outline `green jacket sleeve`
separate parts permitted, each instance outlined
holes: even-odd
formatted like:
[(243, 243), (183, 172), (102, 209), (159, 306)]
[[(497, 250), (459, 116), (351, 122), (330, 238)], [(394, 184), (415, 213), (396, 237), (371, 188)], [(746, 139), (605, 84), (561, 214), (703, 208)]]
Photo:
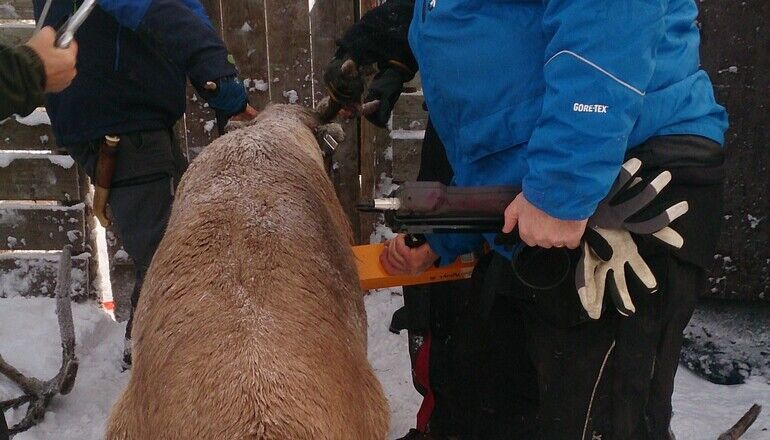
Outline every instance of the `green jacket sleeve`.
[(44, 68), (42, 62), (36, 53), (30, 47), (22, 46), (16, 48), (0, 45), (0, 121), (14, 114), (27, 115), (43, 103), (43, 96), (45, 84)]

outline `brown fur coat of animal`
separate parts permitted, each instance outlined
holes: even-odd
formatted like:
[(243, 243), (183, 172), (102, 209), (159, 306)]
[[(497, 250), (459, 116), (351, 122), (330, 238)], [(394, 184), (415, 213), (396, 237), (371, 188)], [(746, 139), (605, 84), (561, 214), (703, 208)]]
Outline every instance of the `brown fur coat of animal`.
[(297, 439), (382, 440), (388, 432), (388, 407), (381, 388), (366, 358), (366, 317), (351, 247), (352, 233), (324, 167), (314, 130), (318, 123), (313, 113), (298, 106), (274, 105), (263, 112), (254, 125), (217, 139), (195, 160), (181, 181), (166, 235), (154, 257), (136, 314), (133, 369), (129, 384), (112, 411), (105, 436), (109, 440), (225, 440), (244, 439), (289, 440)]

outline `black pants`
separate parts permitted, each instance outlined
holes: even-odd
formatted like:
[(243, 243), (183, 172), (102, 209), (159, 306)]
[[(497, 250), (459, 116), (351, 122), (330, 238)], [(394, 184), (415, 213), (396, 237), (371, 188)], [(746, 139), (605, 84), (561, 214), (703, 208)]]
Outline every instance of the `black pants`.
[[(493, 253), (485, 262), (476, 278), (477, 294), (465, 312), (463, 331), (457, 335), (454, 350), (461, 359), (456, 363), (463, 383), (468, 384), (463, 394), (470, 407), (468, 421), (458, 434), (469, 439), (644, 439), (667, 439), (671, 415), (671, 398), (682, 340), (682, 332), (692, 314), (698, 294), (705, 285), (706, 278), (703, 269), (665, 253), (649, 257), (647, 261), (658, 279), (660, 290), (654, 294), (645, 293), (639, 284), (632, 287), (637, 314), (625, 319), (610, 305), (598, 321), (588, 320), (578, 302), (573, 279), (567, 279), (558, 288), (538, 292), (522, 285), (511, 272), (509, 260)], [(492, 297), (494, 304), (488, 316), (482, 316), (485, 298)]]
[[(187, 167), (187, 162), (174, 138), (172, 130), (168, 129), (125, 134), (121, 135), (116, 167), (108, 203), (115, 226), (122, 239), (124, 248), (134, 262), (136, 270), (136, 280), (131, 299), (132, 308), (126, 335), (130, 339), (134, 311), (137, 305), (143, 281), (154, 254), (163, 236), (171, 211), (175, 188)], [(92, 143), (68, 147), (70, 153), (93, 180), (95, 173), (98, 150), (101, 140)]]

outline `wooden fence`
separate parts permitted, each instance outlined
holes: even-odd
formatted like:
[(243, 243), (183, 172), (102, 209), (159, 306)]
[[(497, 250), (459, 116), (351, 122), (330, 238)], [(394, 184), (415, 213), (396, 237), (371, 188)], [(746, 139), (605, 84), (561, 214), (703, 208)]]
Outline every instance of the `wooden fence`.
[[(702, 63), (715, 82), (718, 98), (730, 110), (732, 127), (728, 137), (727, 213), (723, 236), (714, 263), (709, 294), (722, 297), (770, 299), (770, 179), (767, 175), (770, 152), (768, 136), (770, 89), (770, 37), (765, 21), (770, 15), (770, 3), (764, 0), (699, 2), (703, 35)], [(247, 85), (252, 102), (260, 108), (269, 102), (296, 102), (311, 106), (322, 97), (321, 72), (334, 52), (334, 42), (360, 13), (380, 3), (376, 0), (202, 0), (229, 49)], [(393, 184), (416, 178), (427, 115), (421, 108), (422, 100), (418, 78), (412, 85), (417, 91), (403, 96), (394, 113), (391, 130), (378, 129), (367, 122), (346, 124), (347, 139), (337, 153), (334, 179), (341, 199), (360, 241), (368, 241), (379, 220), (376, 216), (356, 214), (354, 207), (359, 199), (387, 193)], [(0, 199), (49, 199), (71, 210), (83, 209), (76, 203), (82, 199), (82, 177), (75, 168), (57, 166), (61, 159), (47, 160), (57, 152), (47, 126), (29, 127), (10, 121), (0, 126), (0, 149), (53, 151), (43, 156), (0, 152), (0, 165), (16, 154), (12, 167), (0, 168), (0, 184), (5, 192), (6, 182), (15, 182), (15, 190)], [(190, 90), (188, 111), (178, 130), (191, 158), (217, 136), (213, 114)], [(17, 21), (31, 17), (30, 0), (0, 0), (0, 37), (19, 43), (29, 37), (31, 24)], [(131, 271), (116, 237), (110, 240), (114, 288), (127, 289)], [(63, 242), (49, 217), (36, 211), (37, 217), (26, 213), (28, 227), (53, 233), (49, 245), (28, 238), (27, 246), (54, 248)], [(23, 235), (8, 228), (5, 219), (27, 211), (13, 206), (0, 213), (0, 238)], [(36, 184), (27, 189), (19, 169), (36, 170), (25, 174)], [(87, 228), (84, 224), (83, 249), (88, 250)], [(0, 276), (7, 274), (2, 262), (4, 254), (0, 255)], [(18, 268), (18, 258), (5, 266)]]

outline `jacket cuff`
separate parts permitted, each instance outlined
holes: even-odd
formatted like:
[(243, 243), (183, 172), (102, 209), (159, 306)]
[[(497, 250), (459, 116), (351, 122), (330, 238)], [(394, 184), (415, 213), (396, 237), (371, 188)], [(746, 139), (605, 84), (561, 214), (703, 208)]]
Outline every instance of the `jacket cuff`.
[(449, 265), (455, 262), (459, 256), (466, 254), (472, 251), (485, 240), (482, 235), (475, 234), (428, 234), (426, 237), (427, 241), (434, 253), (440, 256), (436, 264), (439, 266), (444, 266)]

